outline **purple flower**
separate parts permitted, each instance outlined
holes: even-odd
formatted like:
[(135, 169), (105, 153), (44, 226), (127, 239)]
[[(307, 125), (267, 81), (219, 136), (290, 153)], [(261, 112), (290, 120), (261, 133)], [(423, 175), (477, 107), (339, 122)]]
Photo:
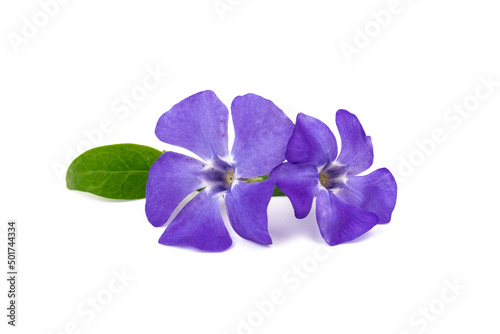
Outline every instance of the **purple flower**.
[(287, 147), (286, 156), (287, 162), (276, 167), (269, 175), (270, 179), (276, 180), (276, 184), (290, 199), (295, 211), (295, 216), (300, 219), (306, 217), (311, 209), (313, 200), (316, 195), (316, 218), (322, 236), (329, 245), (336, 245), (355, 239), (368, 231), (377, 224), (389, 222), (396, 202), (397, 188), (394, 176), (384, 167), (364, 176), (356, 176), (368, 169), (373, 164), (373, 149), (370, 136), (366, 136), (362, 126), (356, 116), (345, 110), (337, 110), (336, 121), (343, 147), (337, 157), (337, 146), (335, 137), (327, 125), (315, 118), (302, 114), (298, 115), (295, 127)]
[(221, 217), (221, 201), (225, 200), (228, 217), (233, 228), (241, 237), (265, 245), (272, 244), (268, 231), (267, 208), (274, 189), (274, 181), (253, 182), (253, 178), (268, 174), (274, 167), (283, 162), (287, 144), (293, 130), (293, 123), (273, 102), (253, 94), (236, 97), (232, 102), (231, 111), (235, 133), (235, 141), (230, 155), (228, 147), (228, 109), (212, 91), (205, 91), (193, 95), (175, 105), (171, 109), (161, 116), (157, 124), (155, 133), (161, 141), (187, 149), (199, 156), (201, 160), (173, 152), (166, 152), (154, 163), (150, 170), (146, 190), (146, 215), (153, 226), (160, 226), (165, 224), (178, 204), (193, 191), (203, 188), (179, 213), (170, 223), (159, 240), (161, 244), (190, 246), (207, 251), (221, 251), (231, 247), (232, 241)]

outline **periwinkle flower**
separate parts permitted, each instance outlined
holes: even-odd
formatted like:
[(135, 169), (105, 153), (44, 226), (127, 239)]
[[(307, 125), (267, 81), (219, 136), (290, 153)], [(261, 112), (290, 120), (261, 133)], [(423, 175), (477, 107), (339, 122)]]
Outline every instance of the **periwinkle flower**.
[(335, 137), (327, 125), (315, 118), (302, 114), (298, 115), (295, 127), (286, 151), (286, 162), (278, 166), (270, 173), (269, 178), (275, 180), (277, 185), (290, 199), (297, 218), (305, 218), (311, 210), (314, 197), (316, 196), (316, 218), (322, 236), (329, 245), (336, 245), (355, 239), (368, 231), (376, 225), (389, 222), (396, 202), (397, 190), (395, 179), (385, 167), (363, 176), (357, 176), (368, 169), (373, 164), (373, 150), (371, 138), (365, 134), (362, 126), (356, 116), (345, 110), (337, 110), (336, 121), (341, 139), (341, 151), (337, 158), (338, 151)]
[(268, 180), (253, 182), (255, 178), (269, 173), (274, 167), (283, 162), (287, 144), (293, 130), (293, 123), (273, 102), (253, 94), (236, 97), (232, 102), (231, 111), (235, 133), (235, 139), (230, 155), (228, 147), (228, 109), (212, 91), (204, 91), (193, 95), (178, 103), (161, 116), (157, 124), (155, 133), (161, 141), (187, 149), (201, 158), (200, 160), (174, 152), (166, 152), (155, 162), (150, 170), (146, 190), (146, 214), (151, 224), (155, 226), (164, 225), (180, 202), (193, 191), (203, 188), (178, 214), (167, 227), (159, 241), (161, 244), (190, 246), (207, 251), (221, 251), (231, 247), (232, 241), (221, 217), (221, 203), (224, 199), (228, 216), (231, 225), (237, 234), (246, 239), (265, 245), (273, 243), (268, 233), (267, 208), (274, 189), (274, 181)]

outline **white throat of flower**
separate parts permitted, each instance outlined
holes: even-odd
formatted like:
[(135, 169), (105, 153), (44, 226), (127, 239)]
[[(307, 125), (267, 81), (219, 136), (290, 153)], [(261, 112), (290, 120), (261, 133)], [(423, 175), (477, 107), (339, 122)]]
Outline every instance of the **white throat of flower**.
[(346, 184), (347, 180), (347, 167), (343, 165), (333, 162), (319, 168), (319, 182), (320, 186), (324, 187), (329, 190), (336, 194), (342, 191)]

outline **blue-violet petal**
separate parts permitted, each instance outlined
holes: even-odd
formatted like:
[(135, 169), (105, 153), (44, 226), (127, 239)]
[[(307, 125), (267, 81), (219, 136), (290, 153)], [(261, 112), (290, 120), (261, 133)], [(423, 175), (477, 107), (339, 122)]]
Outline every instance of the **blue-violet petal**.
[(319, 167), (334, 161), (337, 155), (337, 143), (334, 135), (325, 123), (313, 117), (301, 113), (298, 114), (295, 127), (287, 147), (286, 156), (287, 161), (294, 164), (305, 163), (309, 163)]
[(321, 235), (328, 244), (332, 246), (353, 240), (364, 234), (376, 225), (378, 221), (377, 215), (354, 206), (346, 202), (341, 198), (337, 196), (332, 192), (322, 188), (318, 192), (316, 203), (316, 216)]
[(290, 163), (283, 163), (275, 168), (269, 175), (270, 179), (275, 180), (276, 184), (290, 200), (293, 206), (297, 218), (301, 219), (307, 216), (311, 209), (314, 198), (318, 190), (319, 184), (319, 176), (317, 166), (310, 164), (299, 164), (295, 165)]
[(286, 146), (293, 130), (293, 122), (271, 101), (254, 94), (248, 94), (234, 98), (231, 109), (235, 132), (235, 139), (232, 151), (232, 156), (235, 163), (237, 175), (241, 177), (250, 177), (259, 176), (267, 174), (276, 166), (284, 161)]
[(345, 201), (364, 210), (375, 213), (379, 218), (379, 223), (388, 223), (391, 219), (392, 212), (396, 204), (397, 192), (397, 187), (395, 179), (388, 169), (382, 168), (364, 176), (348, 177), (345, 188), (337, 194), (342, 197)]
[(268, 245), (272, 243), (271, 237), (269, 236), (268, 227), (267, 207), (272, 196), (274, 188), (274, 181), (269, 180), (255, 183), (237, 182), (227, 193), (225, 197), (225, 202), (229, 220), (233, 228), (241, 237), (255, 242), (261, 244)]
[(361, 124), (355, 115), (345, 110), (338, 110), (336, 116), (336, 121), (341, 139), (341, 151), (337, 159), (337, 162), (348, 167), (348, 175), (356, 175), (368, 169), (373, 164), (373, 149), (371, 139), (371, 137), (367, 136)]
[(228, 128), (228, 109), (212, 91), (202, 91), (187, 98), (175, 105), (168, 111), (161, 116), (157, 124), (155, 132), (158, 138), (163, 142), (185, 148), (207, 161), (215, 156), (224, 157), (228, 156), (228, 140), (227, 136)]
[(220, 208), (222, 197), (218, 196), (211, 196), (204, 189), (185, 206), (167, 227), (165, 231), (159, 240), (159, 244), (171, 245), (190, 246), (205, 251), (217, 252), (225, 250), (231, 246), (232, 241), (225, 226), (220, 212)]
[(200, 176), (204, 163), (194, 158), (190, 157), (174, 152), (164, 152), (150, 169), (146, 186), (146, 214), (148, 219), (153, 226), (160, 226), (166, 223), (172, 213), (179, 203), (188, 195), (194, 191), (202, 187), (202, 182)]

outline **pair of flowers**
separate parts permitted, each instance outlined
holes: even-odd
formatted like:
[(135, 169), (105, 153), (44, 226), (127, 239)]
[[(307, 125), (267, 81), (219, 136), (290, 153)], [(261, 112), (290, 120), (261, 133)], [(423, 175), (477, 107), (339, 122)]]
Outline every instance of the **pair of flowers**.
[(355, 176), (369, 169), (373, 161), (373, 147), (356, 116), (344, 110), (339, 110), (335, 116), (342, 142), (342, 149), (338, 157), (336, 140), (330, 129), (318, 119), (299, 113), (295, 125), (273, 102), (253, 94), (235, 97), (230, 108), (236, 137), (230, 153), (228, 147), (228, 109), (212, 91), (203, 91), (181, 101), (160, 117), (155, 132), (160, 141), (188, 149), (203, 160), (172, 152), (166, 152), (151, 166), (146, 189), (146, 214), (151, 224), (158, 227), (164, 225), (180, 202), (193, 191), (203, 189), (177, 214), (158, 241), (163, 244), (189, 246), (206, 251), (222, 251), (230, 247), (232, 242), (221, 215), (221, 203), (224, 199), (230, 224), (237, 234), (246, 239), (265, 245), (273, 243), (268, 231), (267, 207), (276, 185), (290, 198), (297, 218), (307, 217), (316, 196), (316, 217), (321, 234), (328, 244), (335, 245), (355, 239), (378, 224), (389, 222), (395, 205), (397, 192), (395, 180), (387, 168), (379, 169), (365, 176)]

